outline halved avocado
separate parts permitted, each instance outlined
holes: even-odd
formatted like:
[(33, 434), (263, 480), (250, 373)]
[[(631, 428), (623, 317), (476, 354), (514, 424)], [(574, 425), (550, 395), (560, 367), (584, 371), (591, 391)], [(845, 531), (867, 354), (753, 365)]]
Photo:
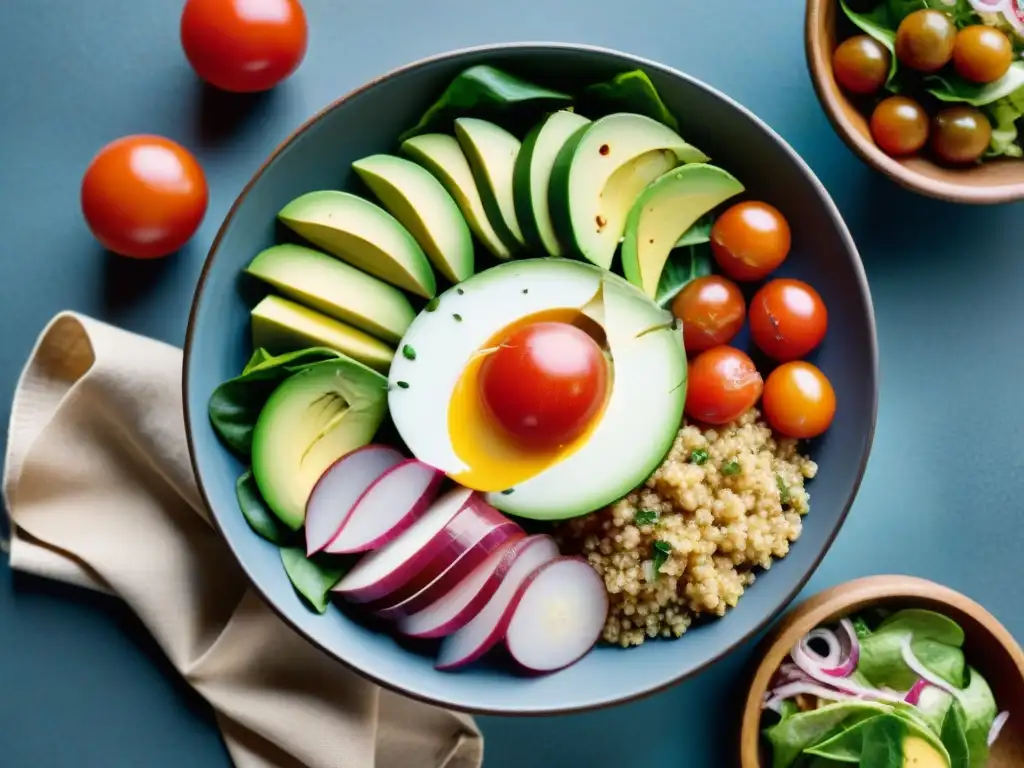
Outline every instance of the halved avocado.
[(614, 113), (576, 130), (558, 153), (552, 173), (549, 191), (551, 213), (556, 232), (566, 247), (576, 254), (605, 269), (609, 268), (624, 231), (627, 215), (643, 189), (660, 175), (683, 163), (708, 161), (706, 155), (686, 142), (675, 131), (652, 119), (635, 113)]
[(636, 200), (627, 218), (621, 252), (623, 271), (626, 278), (652, 298), (656, 295), (659, 282), (666, 260), (679, 239), (699, 218), (726, 200), (744, 191), (744, 186), (727, 171), (712, 165), (701, 163), (693, 163), (673, 169), (652, 182)]
[(415, 311), (408, 299), (400, 290), (337, 259), (310, 248), (295, 244), (279, 244), (261, 251), (246, 268), (246, 272), (269, 284), (288, 297), (343, 322), (348, 323), (387, 342), (397, 343), (415, 317)]
[(556, 157), (564, 144), (578, 130), (591, 122), (588, 118), (567, 110), (560, 110), (549, 115), (534, 127), (527, 135), (517, 158), (514, 171), (513, 188), (516, 215), (526, 241), (531, 245), (544, 248), (551, 256), (562, 256), (564, 251), (558, 239), (552, 223), (549, 203), (549, 192), (550, 180)]
[(489, 220), (467, 159), (457, 140), (452, 136), (434, 133), (412, 137), (401, 144), (401, 151), (433, 174), (453, 197), (471, 230), (492, 255), (501, 260), (510, 259), (511, 253), (496, 233)]
[(299, 235), (333, 255), (366, 272), (394, 285), (426, 298), (432, 298), (436, 292), (436, 280), (425, 254), (411, 234), (393, 216), (377, 205), (352, 194), (331, 189), (306, 193), (287, 204), (277, 215), (280, 220)]
[(454, 123), (456, 137), (469, 163), (486, 212), (495, 231), (509, 250), (514, 252), (526, 245), (516, 215), (513, 194), (513, 178), (515, 163), (521, 147), (520, 141), (512, 134), (494, 123), (477, 118), (457, 118)]
[(340, 457), (370, 442), (384, 419), (387, 409), (387, 380), (379, 373), (347, 356), (313, 365), (288, 378), (275, 389), (262, 408), (254, 428), (252, 442), (252, 471), (260, 492), (270, 509), (292, 530), (298, 530), (304, 524), (306, 503), (313, 486), (325, 470)]
[(435, 176), (418, 164), (406, 159), (386, 154), (378, 154), (363, 158), (353, 163), (353, 168), (391, 214), (414, 236), (437, 270), (453, 283), (458, 283), (474, 273), (474, 252), (471, 232), (455, 201)]
[(395, 351), (383, 342), (358, 329), (294, 302), (274, 295), (268, 295), (251, 310), (251, 325), (253, 349), (263, 349), (274, 356), (310, 347), (327, 347), (338, 351), (381, 372), (387, 372)]

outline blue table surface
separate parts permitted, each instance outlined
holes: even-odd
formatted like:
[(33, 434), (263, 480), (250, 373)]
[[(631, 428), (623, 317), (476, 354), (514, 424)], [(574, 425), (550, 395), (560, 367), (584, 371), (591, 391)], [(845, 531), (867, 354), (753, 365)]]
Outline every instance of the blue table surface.
[[(181, 345), (193, 288), (209, 244), (233, 199), (265, 156), (306, 117), (348, 90), (407, 61), (450, 49), (496, 41), (549, 40), (605, 45), (661, 61), (717, 86), (758, 113), (804, 156), (834, 196), (862, 251), (876, 307), (882, 362), (880, 415), (872, 457), (852, 516), (804, 594), (859, 576), (887, 572), (910, 573), (942, 582), (982, 602), (1019, 637), (1024, 637), (1019, 588), (1024, 579), (1018, 511), (1024, 494), (1023, 408), (1024, 350), (1024, 204), (985, 208), (959, 207), (911, 196), (862, 165), (835, 136), (816, 101), (804, 63), (802, 0), (748, 3), (683, 0), (555, 0), (540, 4), (475, 0), (341, 2), (305, 0), (312, 33), (307, 58), (297, 75), (269, 95), (228, 99), (200, 86), (181, 53), (178, 37), (179, 0), (2, 0), (0, 10), (0, 286), (0, 418), (6, 423), (16, 377), (39, 330), (55, 312), (70, 308)], [(62, 766), (228, 766), (229, 760), (205, 704), (182, 683), (134, 618), (119, 604), (9, 572), (0, 567), (0, 764), (12, 768)], [(742, 687), (749, 646), (685, 684), (644, 701), (585, 715), (546, 719), (483, 719), (487, 768), (646, 765), (710, 768), (728, 763), (735, 747), (727, 729), (737, 718), (734, 696)], [(80, 176), (95, 151), (112, 138), (135, 132), (160, 132), (194, 149), (208, 174), (212, 195), (206, 220), (191, 245), (160, 263), (137, 263), (109, 256), (91, 239), (78, 210)]]

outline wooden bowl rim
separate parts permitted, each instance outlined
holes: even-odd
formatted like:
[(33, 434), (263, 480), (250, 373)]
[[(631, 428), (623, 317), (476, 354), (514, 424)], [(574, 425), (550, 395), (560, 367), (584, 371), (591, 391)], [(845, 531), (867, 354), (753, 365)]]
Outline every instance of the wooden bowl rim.
[(826, 86), (823, 80), (830, 68), (829, 62), (831, 51), (824, 50), (824, 35), (820, 33), (824, 25), (823, 15), (827, 4), (838, 6), (838, 0), (807, 0), (805, 20), (805, 53), (813, 87), (829, 121), (838, 135), (865, 163), (888, 176), (906, 189), (934, 198), (951, 202), (984, 205), (1007, 203), (1024, 199), (1024, 182), (984, 186), (952, 183), (928, 177), (908, 168), (883, 152), (856, 129), (841, 107), (842, 97)]
[(980, 625), (1008, 652), (1024, 683), (1024, 652), (1010, 633), (988, 610), (972, 599), (950, 588), (922, 578), (902, 575), (877, 575), (849, 581), (815, 594), (788, 612), (758, 647), (757, 654), (760, 658), (744, 703), (740, 735), (740, 752), (741, 768), (761, 768), (760, 751), (762, 702), (772, 676), (796, 642), (808, 632), (854, 605), (865, 605), (893, 599), (921, 599), (945, 604), (969, 616)]

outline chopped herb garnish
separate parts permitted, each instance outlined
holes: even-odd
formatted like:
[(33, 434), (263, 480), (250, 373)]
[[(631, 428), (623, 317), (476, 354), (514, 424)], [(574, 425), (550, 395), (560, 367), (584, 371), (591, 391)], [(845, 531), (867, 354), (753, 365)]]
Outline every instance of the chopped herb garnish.
[(464, 289), (460, 288), (456, 288), (457, 294), (460, 295), (464, 295), (465, 292)]
[(663, 540), (656, 540), (654, 543), (653, 563), (655, 576), (657, 578), (661, 568), (667, 560), (672, 551), (671, 544)]
[(722, 465), (721, 474), (728, 476), (733, 476), (738, 474), (742, 471), (739, 462), (735, 460), (732, 460)]
[(457, 322), (461, 322), (463, 318), (460, 314), (456, 313), (455, 312), (452, 316)]
[(397, 386), (402, 389), (408, 389), (410, 385), (406, 382), (401, 380), (396, 382)]
[(708, 451), (704, 449), (696, 449), (691, 452), (690, 457), (691, 462), (697, 465), (705, 465), (709, 459)]
[(648, 509), (644, 509), (636, 512), (634, 519), (634, 523), (639, 526), (644, 525), (653, 525), (659, 520), (659, 514), (657, 510)]
[(404, 357), (409, 360), (416, 360), (416, 353), (414, 349), (410, 345), (406, 344), (403, 348), (402, 352)]
[(780, 495), (780, 503), (784, 504), (788, 504), (791, 498), (789, 489), (782, 477), (778, 474), (776, 474), (776, 482)]
[(433, 312), (438, 308), (440, 301), (440, 297), (434, 297), (428, 301), (425, 307), (425, 311), (429, 312)]
[(524, 288), (522, 291), (523, 294), (528, 294), (528, 289)]
[(501, 491), (502, 496), (503, 495), (510, 495), (514, 492), (514, 488), (511, 488)]

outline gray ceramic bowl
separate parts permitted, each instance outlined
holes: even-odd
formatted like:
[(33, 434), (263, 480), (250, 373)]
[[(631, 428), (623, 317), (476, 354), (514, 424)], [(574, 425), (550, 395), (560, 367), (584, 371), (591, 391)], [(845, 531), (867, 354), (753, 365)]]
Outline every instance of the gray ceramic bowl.
[[(449, 53), (403, 67), (342, 98), (306, 123), (269, 158), (243, 191), (224, 222), (207, 259), (192, 307), (186, 346), (184, 377), (187, 428), (194, 466), (203, 495), (232, 551), (257, 589), (288, 623), (325, 651), (377, 683), (413, 697), (461, 710), (500, 714), (552, 714), (593, 708), (637, 698), (693, 675), (766, 626), (802, 588), (837, 534), (859, 486), (872, 442), (877, 406), (877, 352), (873, 312), (864, 271), (853, 241), (829, 195), (804, 162), (778, 135), (745, 109), (712, 88), (666, 66), (608, 50), (562, 44), (510, 44)], [(695, 627), (680, 640), (651, 642), (638, 649), (598, 648), (568, 670), (531, 680), (482, 663), (455, 673), (434, 671), (431, 655), (401, 644), (395, 636), (370, 629), (332, 605), (323, 616), (308, 610), (289, 584), (274, 547), (253, 533), (238, 511), (233, 484), (244, 467), (218, 440), (207, 417), (207, 401), (216, 385), (240, 372), (250, 353), (248, 312), (254, 299), (243, 288), (239, 272), (257, 252), (275, 241), (275, 213), (291, 199), (312, 189), (344, 187), (356, 183), (349, 163), (369, 153), (395, 151), (395, 137), (412, 124), (459, 70), (485, 62), (545, 83), (556, 72), (561, 82), (590, 83), (639, 66), (645, 69), (681, 123), (681, 134), (746, 183), (750, 196), (770, 201), (786, 215), (794, 232), (794, 249), (779, 274), (799, 277), (816, 286), (830, 309), (829, 335), (813, 358), (829, 377), (837, 393), (838, 413), (830, 431), (810, 448), (821, 469), (810, 485), (812, 505), (802, 536), (787, 556), (762, 575), (727, 617)]]

